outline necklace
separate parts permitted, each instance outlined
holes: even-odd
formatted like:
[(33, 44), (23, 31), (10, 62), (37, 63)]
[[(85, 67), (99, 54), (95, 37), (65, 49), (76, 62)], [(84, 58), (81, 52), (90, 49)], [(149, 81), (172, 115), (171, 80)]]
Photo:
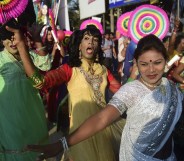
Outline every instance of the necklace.
[(95, 64), (91, 64), (89, 67), (89, 70), (92, 75), (94, 75), (95, 71), (94, 72), (93, 65)]
[(155, 88), (159, 86), (157, 85), (153, 85), (146, 82), (141, 78), (143, 77), (140, 77), (141, 80), (143, 84), (151, 88)]

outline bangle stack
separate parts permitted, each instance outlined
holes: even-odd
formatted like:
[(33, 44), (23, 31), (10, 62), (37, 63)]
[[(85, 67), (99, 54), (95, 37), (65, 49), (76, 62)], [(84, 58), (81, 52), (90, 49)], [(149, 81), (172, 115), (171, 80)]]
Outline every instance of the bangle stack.
[(69, 150), (67, 142), (65, 137), (61, 137), (63, 138), (59, 139), (61, 142), (64, 149), (64, 153), (65, 152)]

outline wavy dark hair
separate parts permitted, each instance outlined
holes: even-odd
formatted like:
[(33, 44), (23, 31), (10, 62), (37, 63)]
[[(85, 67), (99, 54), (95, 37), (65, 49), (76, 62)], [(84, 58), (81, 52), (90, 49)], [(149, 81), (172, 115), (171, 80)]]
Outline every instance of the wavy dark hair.
[(176, 49), (181, 42), (182, 39), (184, 39), (184, 34), (181, 34), (177, 36), (175, 41), (174, 44), (174, 48)]
[(161, 53), (165, 60), (169, 59), (168, 58), (167, 52), (165, 47), (162, 41), (156, 36), (152, 34), (148, 35), (139, 40), (138, 45), (137, 43), (137, 48), (136, 48), (134, 53), (134, 57), (136, 60), (137, 61), (140, 56), (144, 53), (150, 50), (154, 50)]
[(70, 67), (77, 67), (81, 66), (82, 63), (79, 57), (79, 46), (85, 34), (87, 33), (93, 36), (98, 38), (99, 40), (98, 46), (97, 49), (98, 61), (95, 62), (102, 64), (103, 56), (103, 52), (101, 48), (102, 38), (102, 36), (99, 30), (94, 26), (90, 25), (91, 26), (87, 26), (85, 29), (81, 30), (78, 30), (74, 31), (70, 38), (68, 45), (68, 51), (69, 55), (68, 64)]

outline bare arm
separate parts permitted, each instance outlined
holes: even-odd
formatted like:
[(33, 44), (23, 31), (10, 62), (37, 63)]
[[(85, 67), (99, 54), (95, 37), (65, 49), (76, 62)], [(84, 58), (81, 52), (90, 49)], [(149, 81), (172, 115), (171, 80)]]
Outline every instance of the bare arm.
[(178, 66), (174, 69), (173, 76), (174, 79), (181, 83), (184, 83), (184, 79), (180, 74), (183, 72), (184, 68), (184, 64), (182, 63), (180, 63), (179, 66)]
[(24, 68), (27, 75), (30, 77), (34, 74), (35, 70), (35, 67), (29, 55), (28, 49), (24, 41), (25, 41), (25, 39), (20, 31), (16, 29), (11, 28), (7, 26), (6, 25), (6, 29), (9, 31), (14, 33), (14, 42), (13, 40), (14, 45), (16, 45), (20, 55), (21, 59), (23, 63)]
[[(53, 47), (52, 54), (53, 59), (54, 58), (57, 50), (59, 50), (60, 54), (62, 58), (65, 56), (63, 45), (61, 44), (62, 43), (58, 44), (58, 42), (56, 42)], [(57, 46), (59, 45), (60, 46), (60, 51)]]
[[(67, 141), (68, 145), (71, 146), (76, 144), (92, 136), (103, 129), (109, 125), (118, 118), (120, 117), (120, 112), (115, 108), (111, 105), (107, 105), (104, 109), (99, 112), (95, 114), (89, 118), (75, 131), (70, 135), (68, 136)], [(64, 148), (62, 145), (61, 141), (57, 141), (57, 142), (51, 144), (45, 145), (28, 145), (27, 149), (31, 151), (40, 152), (38, 153), (44, 154), (39, 156), (38, 160), (42, 161), (41, 160), (49, 158), (57, 155), (58, 153), (63, 152)]]
[(115, 108), (111, 105), (107, 105), (105, 108), (96, 114), (92, 116), (88, 119), (73, 133), (67, 138), (67, 141), (69, 146), (74, 145), (92, 136), (103, 129), (109, 125), (118, 118), (120, 117), (120, 112)]
[(169, 38), (169, 42), (168, 53), (169, 57), (171, 57), (174, 51), (175, 50), (174, 45), (176, 39), (177, 33), (180, 23), (180, 22), (177, 18), (174, 23), (174, 29), (172, 33), (170, 40)]

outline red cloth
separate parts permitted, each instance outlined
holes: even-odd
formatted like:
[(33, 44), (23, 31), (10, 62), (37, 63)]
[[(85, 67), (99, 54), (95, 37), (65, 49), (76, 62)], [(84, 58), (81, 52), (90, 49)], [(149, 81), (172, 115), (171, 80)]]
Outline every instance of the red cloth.
[(44, 89), (52, 88), (52, 87), (61, 85), (62, 83), (66, 83), (70, 80), (72, 73), (72, 68), (68, 66), (70, 65), (65, 64), (63, 65), (62, 65), (56, 69), (54, 70), (50, 70), (52, 71), (47, 72), (44, 78)]
[(44, 90), (45, 92), (49, 90), (47, 89), (50, 89), (48, 93), (47, 100), (47, 106), (48, 120), (51, 122), (56, 122), (57, 116), (57, 112), (60, 100), (59, 99), (59, 93), (63, 91), (58, 91), (63, 89), (59, 87), (59, 86), (64, 83), (69, 81), (69, 79), (71, 76), (72, 72), (72, 68), (71, 68), (67, 65), (63, 65), (54, 70), (52, 70), (46, 73), (44, 77), (44, 82), (45, 80), (44, 86)]
[(108, 70), (108, 74), (107, 78), (109, 83), (109, 87), (107, 87), (111, 90), (110, 91), (114, 93), (118, 91), (121, 86), (120, 82), (118, 82), (110, 71), (111, 70)]
[[(72, 73), (72, 68), (67, 64), (63, 64), (65, 65), (62, 65), (56, 69), (48, 72), (45, 76), (44, 79), (45, 83), (44, 81), (44, 86), (43, 88), (45, 89), (52, 88), (52, 87), (61, 85), (62, 83), (66, 83), (70, 80)], [(107, 77), (109, 85), (109, 89), (113, 92), (116, 92), (121, 86), (121, 85), (114, 77), (112, 73), (108, 70), (108, 73)]]

